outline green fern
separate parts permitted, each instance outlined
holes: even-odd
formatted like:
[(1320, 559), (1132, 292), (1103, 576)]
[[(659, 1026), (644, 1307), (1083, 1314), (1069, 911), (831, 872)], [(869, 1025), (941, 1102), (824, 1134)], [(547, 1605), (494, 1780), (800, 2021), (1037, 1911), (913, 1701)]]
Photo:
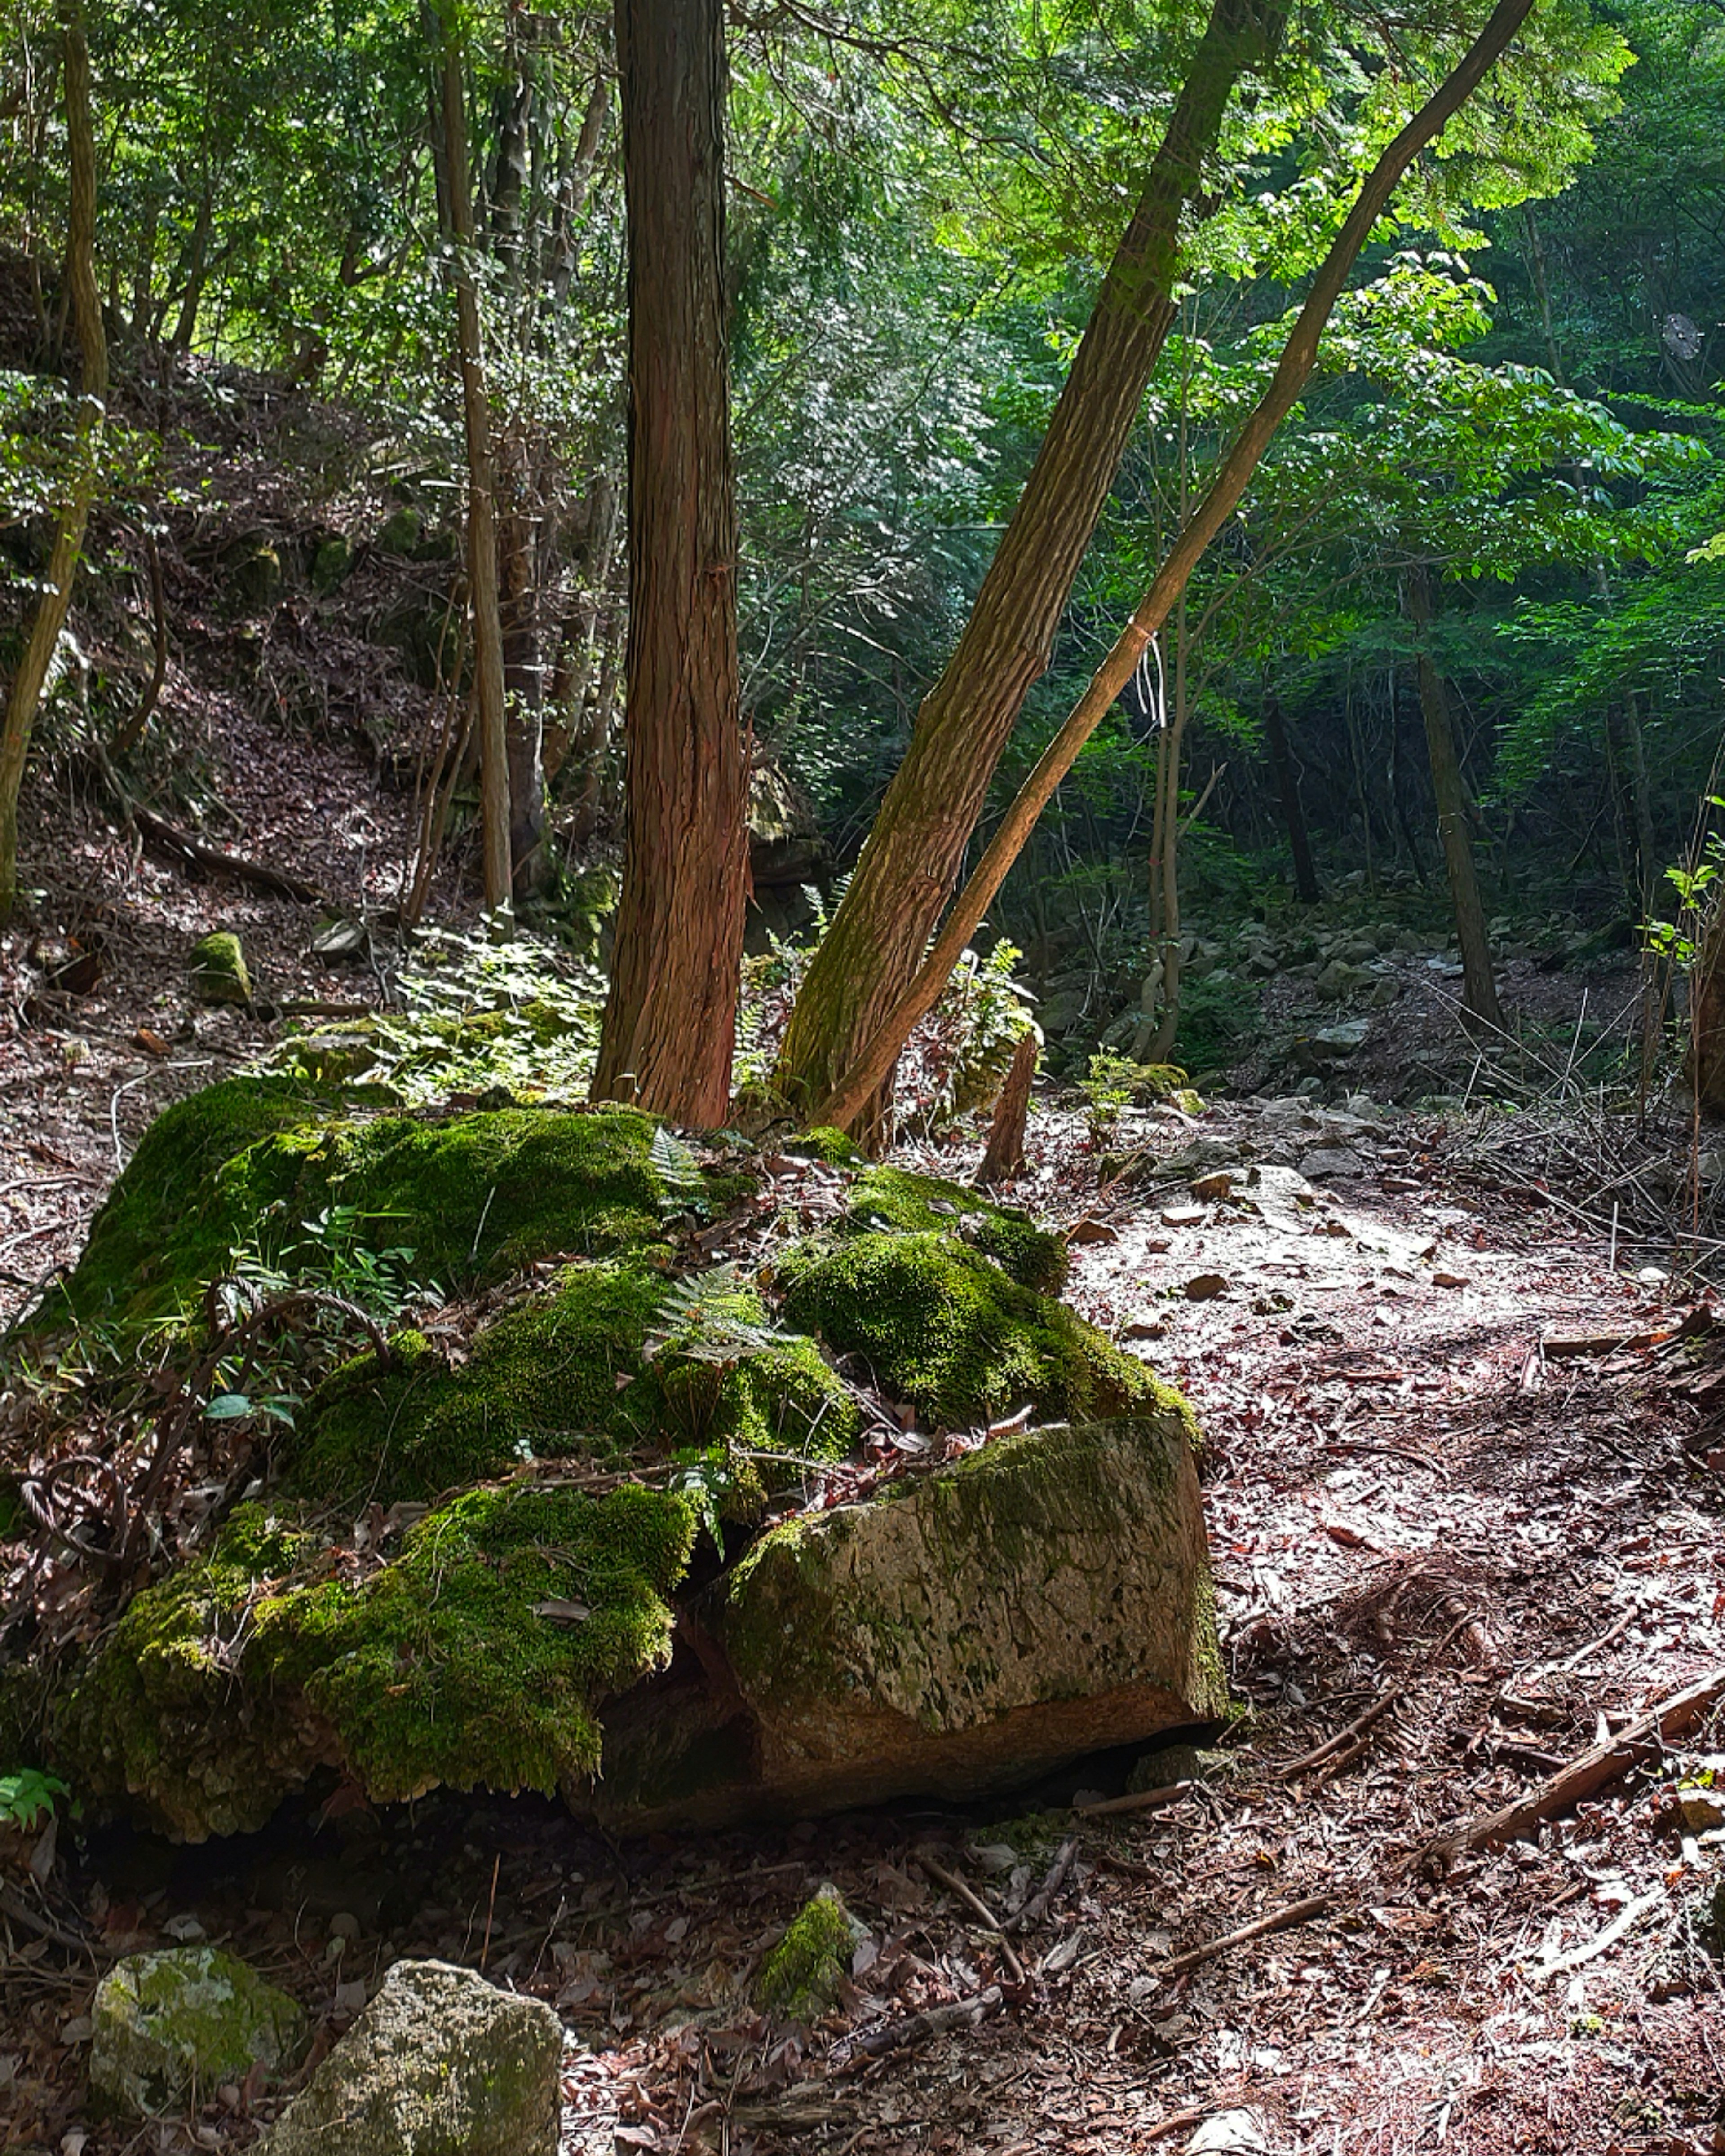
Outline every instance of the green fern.
[(685, 1212), (706, 1213), (706, 1185), (698, 1159), (691, 1147), (663, 1124), (655, 1131), (649, 1151), (649, 1164), (661, 1187), (660, 1211), (667, 1216)]

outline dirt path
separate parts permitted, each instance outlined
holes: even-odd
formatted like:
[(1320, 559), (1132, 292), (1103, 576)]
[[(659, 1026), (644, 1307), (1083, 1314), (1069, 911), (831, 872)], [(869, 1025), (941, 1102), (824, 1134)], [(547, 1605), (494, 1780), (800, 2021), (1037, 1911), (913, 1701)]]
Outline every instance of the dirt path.
[[(1705, 1799), (1678, 1810), (1671, 1782), (1707, 1752), (1699, 1732), (1659, 1776), (1613, 1788), (1527, 1844), (1466, 1861), (1444, 1881), (1393, 1884), (1394, 1861), (1441, 1830), (1526, 1792), (1607, 1727), (1725, 1658), (1718, 1476), (1686, 1452), (1698, 1414), (1671, 1386), (1672, 1350), (1541, 1360), (1546, 1335), (1644, 1333), (1671, 1319), (1666, 1287), (1614, 1276), (1605, 1248), (1563, 1217), (1466, 1184), (1408, 1119), (1342, 1122), (1294, 1105), (1142, 1127), (1233, 1188), (1200, 1202), (1181, 1175), (1104, 1204), (1073, 1191), (1076, 1127), (1051, 1114), (1036, 1129), (1043, 1198), (1076, 1225), (1074, 1299), (1137, 1342), (1194, 1400), (1207, 1432), (1207, 1505), (1233, 1688), (1248, 1710), (1188, 1794), (1156, 1811), (1074, 1819), (1071, 1799), (1123, 1789), (1131, 1762), (1102, 1758), (993, 1818), (913, 1806), (752, 1835), (603, 1848), (549, 1805), (438, 1798), (388, 1821), (338, 1805), (242, 1844), (182, 1852), (119, 1837), (96, 1845), (79, 1887), (89, 1915), (121, 1950), (200, 1931), (231, 1941), (339, 2030), (363, 1998), (363, 1979), (399, 1953), (439, 1953), (557, 2000), (572, 2031), (566, 2148), (583, 2156), (619, 2150), (1122, 2155), (1155, 2146), (1342, 2153), (1710, 2150), (1725, 2051), (1715, 1962), (1702, 1943), (1722, 1861)], [(78, 2066), (90, 1977), (32, 1946), (7, 1971), (16, 2015), (0, 2066), (0, 2118), (48, 2146), (83, 2130)], [(924, 1849), (997, 1906), (1014, 1877), (1032, 1882), (1076, 1824), (1079, 1853), (1045, 1924), (1021, 1940), (1029, 1997), (854, 2072), (840, 2066), (855, 2032), (983, 1990), (1005, 1975), (997, 1942), (916, 1861)], [(787, 1917), (825, 1879), (870, 1929), (839, 2013), (812, 2031), (770, 2029), (748, 2005), (750, 1975)], [(1306, 1897), (1340, 1890), (1336, 1910), (1169, 1979), (1168, 1958)], [(1289, 1781), (1277, 1773), (1394, 1687), (1401, 1697), (1358, 1748)], [(198, 2125), (206, 2146), (243, 2145), (255, 2127), (216, 2097)], [(1155, 1787), (1195, 1763), (1151, 1755), (1135, 1779)]]

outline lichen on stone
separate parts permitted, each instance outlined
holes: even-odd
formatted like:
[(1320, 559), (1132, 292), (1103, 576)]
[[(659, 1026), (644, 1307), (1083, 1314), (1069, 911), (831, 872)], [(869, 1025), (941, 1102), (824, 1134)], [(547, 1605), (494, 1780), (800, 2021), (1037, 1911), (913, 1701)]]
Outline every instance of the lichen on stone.
[(756, 1990), (762, 2007), (789, 2020), (814, 2020), (833, 2007), (841, 1981), (848, 1977), (855, 1947), (863, 1928), (852, 1918), (837, 1890), (827, 1884), (799, 1910), (762, 1964)]
[(188, 981), (193, 993), (201, 1002), (214, 1004), (249, 1005), (253, 993), (251, 978), (239, 937), (230, 931), (216, 931), (205, 935), (193, 947), (187, 958)]
[(132, 1955), (116, 1964), (98, 1985), (92, 2007), (91, 2091), (100, 2107), (141, 2120), (183, 2107), (187, 2098), (208, 2099), (223, 2082), (244, 2084), (255, 2068), (284, 2071), (299, 2061), (310, 2033), (305, 2013), (290, 1995), (264, 1981), (248, 1964), (221, 1948), (203, 1946)]
[(880, 1388), (938, 1425), (957, 1429), (997, 1420), (1027, 1404), (1045, 1418), (1078, 1421), (1133, 1413), (1160, 1403), (1161, 1389), (1148, 1370), (1063, 1305), (1015, 1283), (997, 1264), (949, 1233), (860, 1234), (827, 1251), (810, 1247), (786, 1262), (785, 1313), (793, 1323), (820, 1337), (834, 1353), (861, 1356)]

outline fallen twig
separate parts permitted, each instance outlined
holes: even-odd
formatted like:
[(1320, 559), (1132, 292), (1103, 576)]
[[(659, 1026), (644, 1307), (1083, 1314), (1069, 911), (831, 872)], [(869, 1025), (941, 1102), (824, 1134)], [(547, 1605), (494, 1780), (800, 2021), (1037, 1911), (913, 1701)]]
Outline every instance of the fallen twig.
[(844, 2046), (843, 2056), (835, 2061), (833, 2071), (840, 2073), (854, 2071), (857, 2064), (875, 2059), (959, 2027), (973, 2026), (1001, 2008), (1004, 1997), (1000, 1985), (993, 1985), (946, 2005), (927, 2010), (858, 2034)]
[(1403, 1696), (1400, 1686), (1392, 1686), (1353, 1722), (1309, 1752), (1274, 1770), (1278, 1779), (1288, 1781), (1325, 1761), (1371, 1728), (1398, 1704)]
[(1003, 1927), (1003, 1933), (1026, 1933), (1040, 1922), (1064, 1882), (1078, 1847), (1077, 1836), (1069, 1837), (1061, 1845), (1040, 1889), (1016, 1915), (1008, 1919)]
[(0, 1884), (0, 1916), (22, 1924), (43, 1937), (80, 1955), (94, 1955), (93, 1944), (57, 1923), (54, 1919), (33, 1909), (5, 1886)]
[(1300, 1925), (1330, 1911), (1348, 1897), (1340, 1891), (1330, 1891), (1283, 1906), (1164, 1964), (1155, 1974), (1161, 1978), (1171, 1978), (1202, 1964), (1235, 1947), (1265, 1935)]
[(1716, 1670), (1631, 1722), (1616, 1738), (1591, 1748), (1524, 1798), (1428, 1844), (1398, 1869), (1404, 1872), (1417, 1869), (1441, 1877), (1464, 1853), (1522, 1838), (1547, 1818), (1568, 1810), (1620, 1778), (1664, 1739), (1681, 1733), (1725, 1696), (1725, 1670)]
[(921, 1869), (932, 1879), (953, 1893), (974, 1912), (999, 1940), (1004, 1956), (1015, 1983), (1022, 1989), (1029, 1985), (1024, 1967), (1003, 1928), (1002, 1923), (981, 1897), (961, 1877), (926, 1854), (918, 1851), (916, 1861)]
[(1146, 1790), (1129, 1793), (1114, 1799), (1099, 1799), (1072, 1808), (1085, 1817), (1123, 1814), (1158, 1808), (1163, 1804), (1177, 1800), (1199, 1789), (1201, 1784), (1191, 1779)]
[(214, 846), (189, 833), (182, 830), (141, 806), (133, 805), (132, 816), (144, 839), (182, 862), (222, 870), (254, 886), (305, 903), (317, 902), (325, 896), (318, 887), (282, 870)]

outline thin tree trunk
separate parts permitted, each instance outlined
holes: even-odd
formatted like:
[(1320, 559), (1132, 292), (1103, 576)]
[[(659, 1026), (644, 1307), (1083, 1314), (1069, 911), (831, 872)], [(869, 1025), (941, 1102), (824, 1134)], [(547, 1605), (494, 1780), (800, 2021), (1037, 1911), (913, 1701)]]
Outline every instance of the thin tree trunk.
[(1321, 903), (1322, 893), (1314, 864), (1299, 787), (1279, 697), (1273, 691), (1266, 695), (1263, 706), (1266, 734), (1291, 854), (1296, 899), (1304, 905)]
[(1017, 1172), (1024, 1159), (1029, 1101), (1042, 1044), (1035, 1030), (1029, 1030), (1017, 1042), (1011, 1065), (995, 1106), (985, 1153), (976, 1179), (978, 1187), (988, 1188), (1006, 1182)]
[(1497, 1028), (1502, 1021), (1469, 830), (1466, 800), (1446, 690), (1430, 647), (1433, 608), (1429, 571), (1422, 562), (1407, 572), (1404, 582), (1406, 606), (1416, 634), (1416, 675), (1429, 750), (1439, 825), (1453, 901), (1464, 971), (1464, 998), (1469, 1011)]
[(17, 896), (18, 803), (33, 726), (64, 624), (90, 510), (98, 489), (108, 380), (107, 349), (94, 265), (95, 176), (89, 53), (80, 11), (74, 0), (67, 11), (63, 72), (69, 169), (66, 274), (73, 320), (80, 348), (80, 393), (69, 495), (62, 508), (45, 583), (26, 645), (10, 686), (0, 734), (0, 924), (9, 919)]
[(629, 237), (629, 605), (624, 725), (627, 777), (624, 864), (612, 975), (593, 1091), (598, 1098), (628, 1099), (685, 1124), (722, 1122), (728, 1102), (748, 878), (747, 829), (748, 753), (740, 719), (736, 611), (737, 523), (729, 440), (724, 151), (726, 78), (723, 0), (615, 0)]
[(1532, 8), (1532, 0), (1502, 0), (1461, 63), (1380, 155), (1322, 264), (1282, 352), (1271, 384), (1248, 416), (1199, 508), (1183, 527), (1144, 598), (1060, 730), (1019, 789), (920, 968), (815, 1113), (815, 1121), (849, 1129), (858, 1123), (890, 1072), (911, 1030), (937, 999), (945, 982), (1056, 788), (1141, 662), (1144, 651), (1178, 600), (1204, 551), (1236, 507), (1273, 436), (1298, 398), (1316, 363), (1321, 336), (1355, 259), (1413, 159), (1463, 105), (1511, 41)]
[(454, 12), (445, 12), (441, 20), (439, 162), (447, 222), (454, 245), (454, 281), (457, 305), (457, 352), (461, 378), (468, 468), (467, 578), (473, 625), (474, 680), (480, 757), (485, 901), (496, 932), (508, 932), (511, 878), (507, 729), (501, 623), (490, 422), (478, 302), (471, 260), (475, 234), (469, 181), (461, 48)]
[[(955, 654), (920, 709), (909, 749), (887, 792), (848, 890), (803, 982), (781, 1054), (777, 1081), (793, 1097), (818, 1100), (849, 1065), (915, 972), (963, 861), (995, 767), (1030, 688), (1048, 665), (1054, 637), (1172, 322), (1181, 223), (1198, 194), (1231, 91), (1242, 74), (1262, 63), (1281, 38), (1286, 0), (1216, 0), (1134, 213), (1116, 252), (1028, 482), (985, 578)], [(872, 1117), (877, 1135), (885, 1101)]]

